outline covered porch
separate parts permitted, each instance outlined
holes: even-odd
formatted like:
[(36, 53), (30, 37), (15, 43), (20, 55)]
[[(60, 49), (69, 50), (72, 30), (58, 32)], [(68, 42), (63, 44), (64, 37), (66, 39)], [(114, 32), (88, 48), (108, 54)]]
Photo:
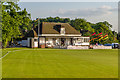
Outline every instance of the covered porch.
[(45, 47), (48, 48), (66, 48), (68, 46), (88, 46), (89, 44), (89, 37), (71, 37), (67, 36), (69, 37), (39, 37), (38, 40), (38, 47), (43, 47), (43, 45), (45, 49)]

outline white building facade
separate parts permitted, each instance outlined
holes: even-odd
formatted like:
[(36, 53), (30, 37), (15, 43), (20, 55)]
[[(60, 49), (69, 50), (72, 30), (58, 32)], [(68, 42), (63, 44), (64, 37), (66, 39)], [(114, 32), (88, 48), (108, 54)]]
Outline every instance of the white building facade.
[[(72, 27), (72, 26), (67, 23), (56, 23), (44, 22), (39, 26), (41, 27), (38, 27), (30, 32), (31, 33), (27, 34), (30, 36), (27, 37), (28, 44), (27, 42), (27, 47), (38, 48), (36, 47), (43, 48), (60, 48), (64, 47), (64, 48), (68, 46), (87, 46), (91, 45), (89, 43), (90, 38), (88, 37), (82, 37), (80, 32), (79, 32)], [(28, 34), (30, 34), (32, 35), (30, 35)]]

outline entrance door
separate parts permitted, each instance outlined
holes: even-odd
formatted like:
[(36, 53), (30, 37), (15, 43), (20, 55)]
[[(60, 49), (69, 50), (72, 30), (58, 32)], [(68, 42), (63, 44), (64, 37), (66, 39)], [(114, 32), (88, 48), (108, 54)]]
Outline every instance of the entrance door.
[(70, 39), (71, 42), (71, 45), (73, 45), (73, 39), (71, 37), (71, 41)]
[(65, 41), (67, 40), (65, 38), (61, 38), (61, 46), (65, 46)]

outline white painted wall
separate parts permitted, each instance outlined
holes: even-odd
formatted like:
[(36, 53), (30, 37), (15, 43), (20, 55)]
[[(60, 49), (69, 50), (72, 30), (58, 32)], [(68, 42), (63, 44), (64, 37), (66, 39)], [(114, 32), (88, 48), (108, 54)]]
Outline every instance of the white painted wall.
[[(30, 39), (33, 39), (32, 37), (28, 37), (30, 38), (27, 38), (26, 45), (27, 43), (27, 47), (30, 47)], [(38, 47), (38, 42), (39, 41), (34, 41), (33, 45), (35, 46), (33, 47)], [(38, 37), (35, 37), (34, 39), (37, 39), (38, 40)]]
[(45, 44), (45, 38), (40, 37), (39, 40), (39, 44), (42, 45), (40, 44)]
[(87, 46), (67, 46), (67, 49), (89, 49), (89, 47)]
[[(35, 37), (34, 40), (34, 46), (35, 48), (38, 47), (38, 37)], [(35, 40), (36, 40), (36, 41), (35, 42)]]
[(34, 47), (38, 47), (38, 42), (34, 42)]
[(78, 46), (81, 45), (90, 45), (90, 43), (88, 42), (85, 42), (81, 43), (75, 43), (74, 45)]

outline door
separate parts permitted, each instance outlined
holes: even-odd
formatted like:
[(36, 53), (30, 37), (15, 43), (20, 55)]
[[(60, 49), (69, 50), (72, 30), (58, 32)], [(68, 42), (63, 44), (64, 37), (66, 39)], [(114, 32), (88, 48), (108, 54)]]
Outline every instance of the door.
[(73, 39), (71, 37), (70, 43), (71, 41), (71, 45), (73, 45)]
[(65, 41), (67, 40), (65, 38), (61, 38), (61, 46), (65, 46)]

